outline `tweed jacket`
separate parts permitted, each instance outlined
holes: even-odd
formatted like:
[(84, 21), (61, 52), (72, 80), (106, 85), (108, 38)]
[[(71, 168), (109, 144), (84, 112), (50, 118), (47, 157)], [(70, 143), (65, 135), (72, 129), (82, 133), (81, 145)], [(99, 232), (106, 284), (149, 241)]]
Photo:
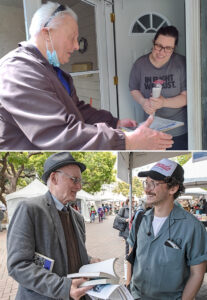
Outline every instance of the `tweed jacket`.
[(62, 72), (70, 87), (71, 95), (69, 95), (67, 91), (59, 79), (55, 70), (31, 42), (22, 42), (17, 49), (13, 50), (0, 60), (0, 149), (19, 150), (125, 150), (125, 135), (120, 129), (115, 129), (117, 125), (118, 119), (113, 117), (111, 113), (104, 110), (98, 110), (78, 99), (72, 78), (68, 73)]
[[(45, 195), (33, 198), (32, 199), (20, 202), (13, 216), (9, 226), (7, 238), (7, 247), (8, 255), (7, 264), (9, 275), (13, 277), (19, 284), (19, 288), (17, 293), (16, 300), (38, 300), (59, 299), (68, 300), (71, 283), (71, 280), (66, 277), (70, 270), (68, 270), (68, 263), (67, 250), (64, 233), (61, 221), (50, 192), (47, 192)], [(78, 242), (82, 264), (89, 264), (89, 258), (85, 246), (85, 226), (83, 217), (74, 209), (70, 208), (73, 223)], [(34, 263), (34, 252), (37, 252), (50, 258), (54, 259), (54, 264), (52, 272), (49, 271)]]

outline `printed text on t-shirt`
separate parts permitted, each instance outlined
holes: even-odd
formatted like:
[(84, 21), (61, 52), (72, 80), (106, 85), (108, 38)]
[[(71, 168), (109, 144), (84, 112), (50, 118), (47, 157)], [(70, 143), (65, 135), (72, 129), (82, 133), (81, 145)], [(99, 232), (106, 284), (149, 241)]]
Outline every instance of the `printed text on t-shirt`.
[(162, 88), (165, 89), (172, 88), (176, 88), (174, 77), (174, 75), (172, 74), (168, 75), (158, 76), (145, 76), (145, 83), (144, 83), (146, 91), (147, 90), (151, 90), (153, 86), (153, 82), (155, 82), (157, 80), (162, 80), (165, 82), (162, 84)]

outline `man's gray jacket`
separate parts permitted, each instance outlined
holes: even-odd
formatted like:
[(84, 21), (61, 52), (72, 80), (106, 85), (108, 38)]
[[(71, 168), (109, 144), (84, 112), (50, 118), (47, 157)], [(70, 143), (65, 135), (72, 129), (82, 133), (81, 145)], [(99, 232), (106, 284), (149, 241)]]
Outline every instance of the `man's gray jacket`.
[(117, 125), (118, 119), (113, 117), (111, 113), (104, 110), (98, 110), (78, 99), (72, 78), (68, 73), (63, 72), (64, 77), (69, 84), (71, 92), (70, 96), (59, 79), (55, 70), (36, 48), (29, 42), (22, 42), (18, 48), (9, 53), (0, 60), (0, 149), (19, 150), (35, 150), (39, 149), (44, 150), (125, 150), (125, 135), (121, 130), (115, 129)]
[[(71, 284), (71, 280), (66, 277), (70, 272), (68, 269), (68, 263), (67, 250), (64, 233), (61, 221), (50, 192), (47, 192), (45, 195), (33, 198), (32, 199), (20, 202), (13, 216), (9, 226), (7, 238), (7, 243), (8, 259), (7, 264), (9, 275), (13, 277), (19, 284), (19, 289), (15, 300), (28, 300), (69, 299), (69, 292)], [(78, 242), (82, 265), (89, 263), (89, 258), (85, 246), (85, 226), (83, 217), (74, 209), (70, 208), (73, 223)], [(52, 272), (49, 271), (40, 266), (36, 265), (33, 259), (35, 251), (50, 258), (54, 259), (54, 264)]]

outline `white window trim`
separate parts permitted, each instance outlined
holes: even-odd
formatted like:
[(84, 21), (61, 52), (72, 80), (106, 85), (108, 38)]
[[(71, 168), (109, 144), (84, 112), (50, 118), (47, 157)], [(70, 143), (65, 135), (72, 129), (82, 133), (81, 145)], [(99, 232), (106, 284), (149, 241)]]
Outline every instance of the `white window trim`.
[(188, 144), (189, 150), (202, 150), (202, 126), (201, 103), (201, 70), (200, 47), (200, 0), (185, 0), (186, 12), (186, 51), (187, 73), (187, 97), (188, 105), (187, 103), (188, 111)]
[(139, 36), (145, 34), (149, 35), (153, 35), (154, 37), (154, 33), (149, 33), (145, 32), (141, 33), (133, 33), (132, 31), (134, 26), (137, 21), (138, 23), (142, 28), (143, 26), (143, 29), (148, 29), (138, 20), (142, 17), (148, 14), (149, 16), (150, 14), (151, 25), (152, 23), (152, 16), (153, 14), (158, 16), (163, 19), (163, 22), (159, 25), (160, 26), (156, 28), (150, 27), (150, 28), (155, 30), (155, 31), (162, 27), (162, 26), (166, 21), (170, 26), (171, 24), (171, 22), (163, 15), (159, 13), (155, 12), (148, 12), (147, 14), (145, 13), (140, 15), (134, 19), (134, 20), (130, 27), (129, 32), (129, 36)]

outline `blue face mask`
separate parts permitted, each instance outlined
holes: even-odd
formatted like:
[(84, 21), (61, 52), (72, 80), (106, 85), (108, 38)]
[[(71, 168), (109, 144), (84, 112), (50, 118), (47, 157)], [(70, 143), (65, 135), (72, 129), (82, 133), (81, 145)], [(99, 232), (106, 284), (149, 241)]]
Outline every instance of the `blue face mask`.
[(58, 59), (57, 54), (55, 50), (52, 51), (52, 53), (47, 49), (46, 55), (47, 53), (47, 58), (50, 64), (56, 67), (60, 67), (60, 64)]
[(47, 58), (50, 64), (54, 66), (55, 67), (60, 67), (60, 65), (57, 55), (56, 51), (54, 49), (52, 41), (50, 36), (50, 32), (49, 31), (49, 36), (51, 44), (53, 49), (52, 54), (51, 51), (49, 51), (47, 43), (47, 40), (46, 42), (46, 46), (47, 50), (46, 52)]

